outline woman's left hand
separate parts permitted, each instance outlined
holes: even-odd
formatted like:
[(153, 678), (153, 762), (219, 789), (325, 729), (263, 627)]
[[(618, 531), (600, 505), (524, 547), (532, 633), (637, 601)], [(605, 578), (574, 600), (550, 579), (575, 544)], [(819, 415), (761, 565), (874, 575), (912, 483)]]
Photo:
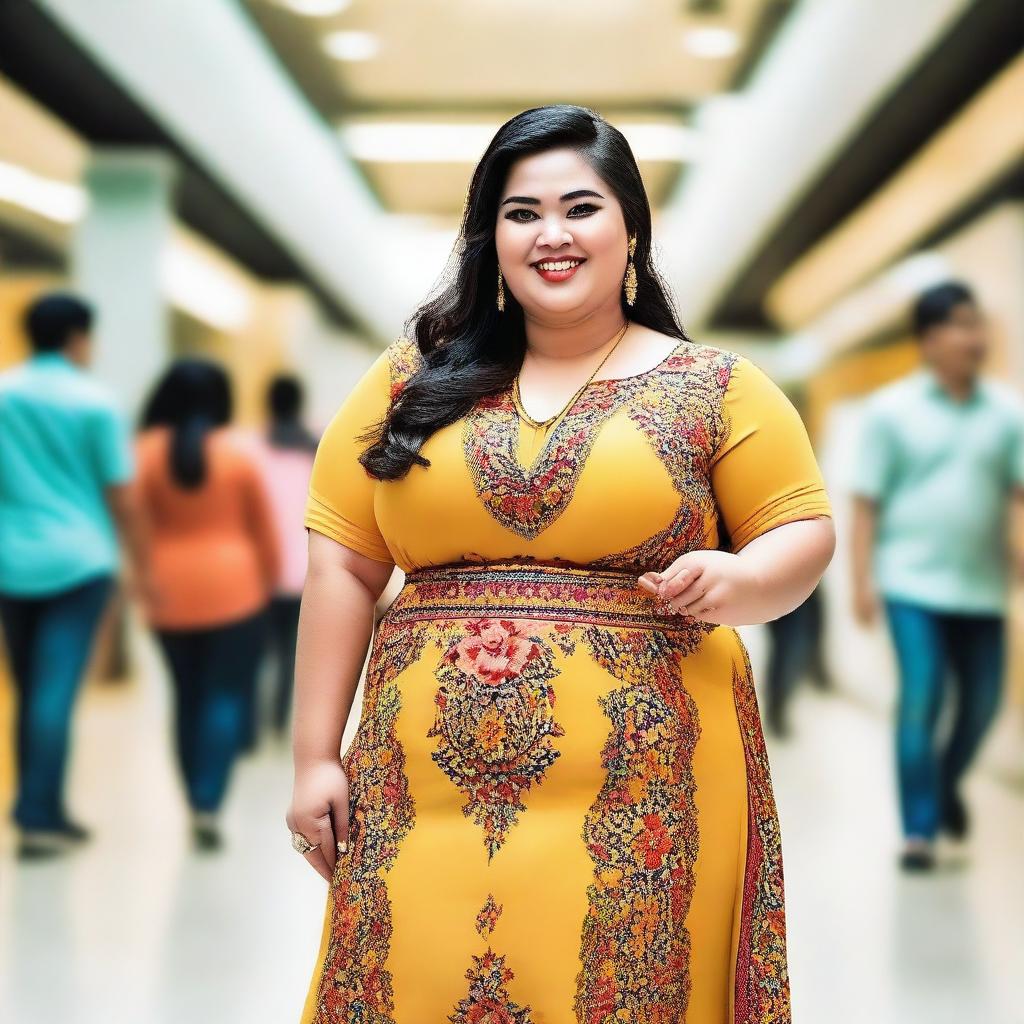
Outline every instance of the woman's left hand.
[(649, 571), (638, 578), (639, 585), (666, 604), (670, 610), (715, 624), (728, 624), (759, 583), (750, 567), (739, 555), (719, 550), (694, 550), (681, 555), (666, 569), (660, 572)]

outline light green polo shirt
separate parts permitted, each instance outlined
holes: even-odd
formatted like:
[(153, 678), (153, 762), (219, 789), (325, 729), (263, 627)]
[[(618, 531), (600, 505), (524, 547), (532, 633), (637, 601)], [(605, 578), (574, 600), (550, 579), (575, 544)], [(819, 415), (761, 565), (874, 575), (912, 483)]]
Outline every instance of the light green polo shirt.
[(878, 525), (873, 557), (874, 578), (880, 594), (945, 611), (1005, 614), (1007, 607), (1009, 575), (1008, 518), (1011, 490), (1024, 486), (1024, 399), (1007, 384), (981, 376), (968, 399), (958, 400), (948, 393), (931, 367), (925, 365), (873, 393), (865, 402), (861, 439), (853, 462), (852, 491), (878, 502)]
[(119, 562), (115, 530), (106, 502), (105, 487), (128, 481), (133, 474), (133, 459), (128, 430), (108, 390), (60, 354), (41, 354), (0, 375), (0, 593), (25, 597), (44, 596), (68, 589), (95, 577), (114, 572)]

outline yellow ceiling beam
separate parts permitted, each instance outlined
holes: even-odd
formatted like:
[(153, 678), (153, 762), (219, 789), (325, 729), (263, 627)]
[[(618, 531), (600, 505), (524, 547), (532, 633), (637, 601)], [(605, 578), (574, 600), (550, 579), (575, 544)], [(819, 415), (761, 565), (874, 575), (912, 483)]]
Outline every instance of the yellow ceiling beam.
[(780, 326), (793, 330), (802, 327), (854, 287), (908, 251), (945, 218), (963, 206), (1024, 155), (1024, 118), (1021, 114), (1021, 98), (1024, 94), (1024, 57), (1019, 57), (993, 80), (956, 118), (938, 133), (880, 189), (786, 271), (766, 295), (766, 310)]

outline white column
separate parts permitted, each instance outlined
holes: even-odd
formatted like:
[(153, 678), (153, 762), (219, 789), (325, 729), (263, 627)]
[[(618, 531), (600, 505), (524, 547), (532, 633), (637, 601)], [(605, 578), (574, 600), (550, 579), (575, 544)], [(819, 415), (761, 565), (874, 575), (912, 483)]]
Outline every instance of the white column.
[(77, 289), (96, 306), (97, 318), (94, 334), (94, 372), (116, 390), (127, 413), (135, 416), (154, 381), (170, 359), (169, 315), (162, 280), (163, 259), (169, 241), (173, 212), (174, 162), (162, 152), (113, 149), (97, 151), (89, 165), (84, 182), (89, 198), (88, 210), (77, 228), (72, 247), (73, 275)]

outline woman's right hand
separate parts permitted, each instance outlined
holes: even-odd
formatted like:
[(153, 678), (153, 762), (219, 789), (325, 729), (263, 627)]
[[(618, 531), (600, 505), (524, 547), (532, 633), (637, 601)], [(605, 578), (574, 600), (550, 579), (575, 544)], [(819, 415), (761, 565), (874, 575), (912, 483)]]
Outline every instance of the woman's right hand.
[(310, 843), (319, 844), (317, 848), (304, 855), (308, 862), (330, 883), (334, 873), (338, 857), (347, 855), (349, 836), (349, 783), (339, 760), (314, 763), (296, 770), (292, 802), (286, 815), (286, 823), (290, 831), (302, 833)]

